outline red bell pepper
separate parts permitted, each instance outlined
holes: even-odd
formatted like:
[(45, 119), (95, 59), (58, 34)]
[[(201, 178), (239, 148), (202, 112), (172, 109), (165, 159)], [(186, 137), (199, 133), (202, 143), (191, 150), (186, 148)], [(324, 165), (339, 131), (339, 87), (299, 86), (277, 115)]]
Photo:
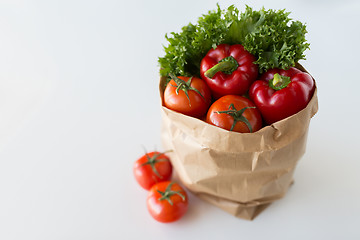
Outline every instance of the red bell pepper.
[(241, 95), (246, 93), (252, 83), (258, 77), (258, 67), (254, 63), (256, 60), (254, 56), (245, 50), (243, 46), (239, 44), (232, 45), (224, 44), (220, 44), (215, 49), (211, 49), (202, 60), (200, 66), (200, 72), (202, 79), (204, 79), (212, 91), (213, 95), (216, 99), (226, 95)]
[(266, 123), (270, 124), (288, 117), (296, 113), (305, 108), (312, 97), (315, 87), (314, 81), (310, 75), (295, 68), (291, 67), (289, 70), (276, 69), (272, 69), (263, 74), (260, 79), (254, 82), (250, 88), (249, 92), (249, 96), (260, 111)]

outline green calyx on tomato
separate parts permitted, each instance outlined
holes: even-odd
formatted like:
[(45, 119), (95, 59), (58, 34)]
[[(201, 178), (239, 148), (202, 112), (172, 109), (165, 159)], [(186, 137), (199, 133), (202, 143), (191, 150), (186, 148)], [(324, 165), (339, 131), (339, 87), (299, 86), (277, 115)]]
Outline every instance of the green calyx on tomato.
[(206, 101), (206, 100), (202, 94), (201, 94), (199, 90), (191, 86), (192, 77), (191, 76), (187, 82), (179, 78), (172, 74), (169, 74), (169, 75), (174, 81), (177, 85), (178, 86), (171, 86), (176, 87), (176, 94), (178, 95), (180, 90), (184, 91), (185, 94), (189, 102), (189, 106), (191, 106), (191, 102), (188, 93), (189, 90), (195, 91), (197, 93)]
[[(186, 212), (188, 208), (188, 199), (186, 191), (178, 184), (173, 182), (167, 181), (161, 181), (152, 186), (148, 193), (147, 200), (147, 207), (150, 214), (157, 221), (166, 223), (169, 222), (173, 222), (181, 218)], [(166, 197), (170, 200), (165, 201)]]
[(229, 75), (239, 67), (239, 65), (235, 58), (231, 56), (228, 56), (219, 61), (217, 64), (205, 72), (204, 75), (209, 78), (213, 78), (216, 73), (221, 71), (222, 72)]
[(145, 154), (148, 160), (139, 166), (150, 165), (152, 169), (155, 174), (156, 175), (161, 179), (164, 177), (160, 175), (155, 166), (156, 163), (159, 162), (165, 161), (169, 161), (169, 160), (165, 158), (159, 159), (158, 158), (166, 153), (171, 151), (172, 150), (160, 153), (155, 154), (151, 158), (148, 153)]
[(161, 201), (166, 200), (168, 201), (170, 205), (173, 205), (173, 203), (171, 199), (171, 196), (175, 195), (175, 194), (180, 196), (181, 197), (183, 201), (185, 201), (185, 197), (182, 193), (181, 195), (181, 191), (172, 191), (171, 188), (174, 183), (172, 181), (167, 187), (165, 191), (163, 192), (159, 190), (156, 191), (160, 194), (161, 194), (161, 197), (157, 200)]
[(273, 79), (272, 78), (269, 82), (269, 86), (273, 89), (276, 90), (280, 90), (288, 86), (288, 85), (291, 81), (290, 77), (281, 75), (277, 73), (275, 73)]
[(254, 108), (256, 107), (245, 107), (239, 110), (236, 109), (234, 105), (235, 104), (230, 104), (229, 109), (225, 111), (218, 111), (215, 113), (222, 114), (227, 114), (231, 116), (234, 120), (232, 125), (230, 129), (230, 131), (232, 131), (238, 121), (244, 122), (249, 129), (250, 133), (253, 131), (251, 124), (245, 116), (243, 116), (244, 111), (248, 109)]

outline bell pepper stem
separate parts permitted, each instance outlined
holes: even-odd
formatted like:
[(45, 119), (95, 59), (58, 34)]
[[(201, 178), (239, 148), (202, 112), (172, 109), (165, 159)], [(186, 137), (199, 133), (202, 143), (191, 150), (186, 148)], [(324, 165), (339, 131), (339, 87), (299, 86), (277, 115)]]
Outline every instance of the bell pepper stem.
[(205, 76), (209, 78), (213, 78), (216, 73), (219, 72), (223, 72), (226, 74), (230, 74), (234, 71), (239, 67), (239, 65), (235, 58), (231, 56), (230, 56), (223, 59), (218, 63), (211, 68), (207, 70), (204, 74)]
[(269, 86), (273, 89), (276, 90), (280, 90), (288, 86), (288, 85), (291, 81), (290, 77), (281, 75), (277, 73), (275, 73), (273, 79), (272, 78), (269, 82)]

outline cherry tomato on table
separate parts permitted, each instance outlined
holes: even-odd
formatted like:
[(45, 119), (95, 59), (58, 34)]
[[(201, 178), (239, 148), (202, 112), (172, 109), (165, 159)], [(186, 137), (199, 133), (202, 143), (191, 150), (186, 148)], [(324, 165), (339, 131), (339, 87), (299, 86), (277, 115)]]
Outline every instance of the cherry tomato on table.
[(207, 110), (211, 103), (211, 93), (207, 85), (202, 79), (194, 77), (181, 77), (171, 76), (172, 79), (167, 85), (164, 92), (164, 102), (166, 107), (173, 110), (184, 114), (190, 116), (196, 117), (200, 117), (206, 114)]
[(227, 130), (232, 131), (244, 133), (255, 132), (259, 130), (262, 126), (262, 118), (260, 113), (253, 103), (248, 99), (244, 97), (236, 95), (227, 95), (220, 98), (211, 105), (207, 115), (206, 122)]
[(139, 184), (141, 186), (145, 189), (148, 190), (155, 184), (161, 181), (166, 181), (170, 179), (172, 174), (172, 166), (168, 157), (164, 153), (156, 152), (151, 152), (144, 155), (135, 162), (133, 170), (135, 178)]
[(148, 194), (147, 201), (147, 207), (149, 212), (154, 219), (160, 222), (166, 223), (175, 221), (181, 218), (186, 212), (188, 208), (188, 197), (186, 193), (182, 187), (176, 183), (168, 181), (155, 184), (150, 190)]

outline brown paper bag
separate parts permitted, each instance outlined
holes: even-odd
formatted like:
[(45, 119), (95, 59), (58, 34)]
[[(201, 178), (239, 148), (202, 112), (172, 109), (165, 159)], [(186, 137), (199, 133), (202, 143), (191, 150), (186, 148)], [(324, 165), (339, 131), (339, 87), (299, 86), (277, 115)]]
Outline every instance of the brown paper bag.
[[(173, 165), (182, 183), (193, 193), (202, 199), (215, 205), (235, 216), (250, 220), (256, 216), (272, 202), (283, 197), (293, 181), (293, 175), (297, 162), (305, 152), (308, 129), (311, 117), (318, 111), (317, 89), (306, 108), (294, 115), (265, 127), (254, 133), (243, 133), (231, 132), (206, 123), (201, 120), (178, 113), (167, 108), (162, 105), (161, 109), (162, 117), (162, 141), (164, 149), (173, 151), (169, 154)], [(165, 78), (160, 79), (160, 94), (163, 102), (163, 95)], [(301, 65), (297, 65), (299, 69), (304, 70)]]

